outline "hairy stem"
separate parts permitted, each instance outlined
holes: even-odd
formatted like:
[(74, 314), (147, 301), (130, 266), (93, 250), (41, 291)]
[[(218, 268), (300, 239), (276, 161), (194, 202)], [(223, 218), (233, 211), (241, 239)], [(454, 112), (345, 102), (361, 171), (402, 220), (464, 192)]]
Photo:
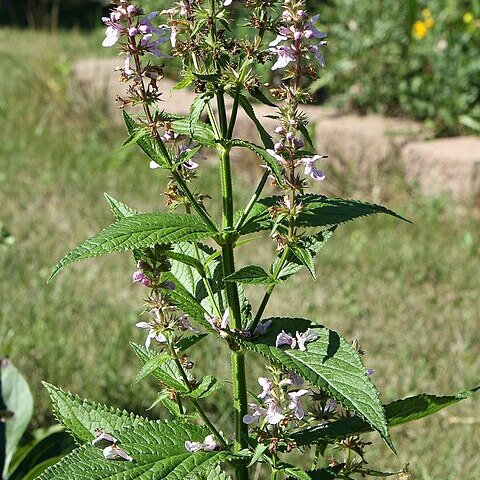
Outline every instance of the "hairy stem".
[[(214, 435), (217, 440), (221, 444), (224, 449), (228, 448), (228, 444), (220, 433), (206, 415), (198, 401), (198, 400), (191, 398), (192, 403), (196, 410), (199, 415)], [(188, 377), (176, 353), (174, 348), (172, 346), (171, 351), (174, 358), (174, 361), (181, 375), (185, 385), (190, 392), (194, 391), (188, 379)]]
[[(229, 149), (224, 149), (220, 155), (221, 169), (222, 203), (222, 223), (223, 227), (222, 242), (222, 260), (224, 277), (235, 273), (233, 222), (233, 193)], [(247, 412), (247, 397), (246, 378), (245, 357), (242, 351), (232, 351), (231, 361), (232, 365), (233, 404), (235, 423), (235, 451), (239, 451), (247, 447), (248, 426), (242, 422)], [(226, 291), (230, 317), (230, 329), (242, 329), (242, 323), (238, 289), (235, 282), (226, 282)], [(248, 471), (246, 465), (240, 465), (236, 467), (236, 480), (248, 480)], [(222, 98), (219, 102), (220, 123), (223, 128), (227, 128), (226, 116), (223, 100), (223, 93), (221, 93)], [(226, 131), (221, 131), (224, 136)]]
[(235, 230), (239, 230), (243, 225), (251, 210), (257, 201), (260, 196), (267, 181), (269, 176), (269, 172), (270, 171), (266, 170), (263, 175), (253, 195), (248, 203), (245, 208), (240, 218), (237, 222), (235, 226)]

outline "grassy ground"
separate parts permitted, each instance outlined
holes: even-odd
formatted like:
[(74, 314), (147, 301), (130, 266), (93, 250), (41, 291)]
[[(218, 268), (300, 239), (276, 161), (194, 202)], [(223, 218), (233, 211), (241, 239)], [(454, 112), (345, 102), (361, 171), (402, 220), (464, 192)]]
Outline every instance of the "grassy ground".
[[(105, 191), (139, 209), (154, 210), (162, 205), (163, 178), (150, 172), (144, 159), (134, 150), (117, 150), (124, 137), (120, 127), (109, 128), (105, 98), (89, 104), (79, 92), (68, 89), (72, 61), (85, 56), (114, 54), (100, 50), (101, 34), (60, 33), (55, 37), (24, 31), (0, 30), (0, 115), (2, 119), (0, 150), (0, 219), (17, 241), (13, 246), (0, 247), (0, 353), (9, 355), (29, 379), (36, 399), (36, 422), (51, 421), (50, 406), (40, 383), (43, 379), (92, 399), (142, 412), (154, 398), (155, 386), (146, 382), (135, 396), (128, 387), (139, 367), (126, 341), (143, 341), (143, 334), (133, 327), (142, 303), (142, 288), (131, 284), (132, 265), (127, 255), (114, 255), (68, 269), (51, 286), (45, 283), (52, 266), (67, 250), (112, 221), (102, 195)], [(414, 226), (384, 218), (367, 219), (342, 227), (317, 262), (319, 281), (315, 286), (301, 275), (279, 290), (266, 313), (305, 315), (340, 332), (350, 340), (357, 339), (367, 351), (366, 365), (376, 370), (374, 378), (385, 401), (424, 391), (441, 394), (470, 388), (479, 383), (480, 362), (479, 297), (480, 285), (479, 218), (471, 212), (458, 213), (447, 199), (423, 199), (405, 187), (396, 163), (378, 179), (386, 204), (414, 221)], [(477, 460), (480, 402), (477, 397), (416, 424), (392, 431), (400, 457), (394, 458), (377, 440), (366, 456), (373, 464), (395, 468), (409, 461), (418, 479), (478, 479), (480, 472)], [(207, 365), (225, 377), (228, 363), (212, 343), (198, 354), (198, 365)], [(271, 245), (240, 250), (240, 264), (266, 261), (272, 253)], [(238, 164), (236, 181), (244, 198), (251, 192), (251, 174)], [(223, 398), (208, 406), (225, 427), (230, 417)], [(214, 161), (204, 167), (209, 173), (201, 188), (211, 189), (216, 177)], [(352, 195), (352, 179), (336, 186), (345, 195)], [(360, 198), (371, 200), (372, 191), (363, 191)], [(261, 294), (254, 292), (251, 300), (257, 303)], [(257, 361), (251, 377), (258, 372)]]

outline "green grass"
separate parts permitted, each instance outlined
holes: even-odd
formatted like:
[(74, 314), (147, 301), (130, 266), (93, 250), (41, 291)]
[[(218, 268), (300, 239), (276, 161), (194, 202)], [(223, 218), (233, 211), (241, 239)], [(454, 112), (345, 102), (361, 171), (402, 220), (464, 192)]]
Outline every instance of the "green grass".
[[(28, 31), (0, 30), (0, 67), (5, 74), (0, 77), (0, 113), (2, 120), (0, 150), (0, 220), (17, 240), (13, 246), (0, 246), (0, 353), (9, 354), (30, 382), (36, 401), (36, 424), (53, 420), (48, 399), (39, 381), (45, 380), (86, 397), (143, 413), (155, 397), (155, 384), (144, 382), (134, 394), (129, 386), (139, 368), (127, 341), (143, 342), (143, 333), (134, 328), (142, 303), (142, 288), (131, 283), (132, 263), (128, 255), (116, 254), (68, 268), (53, 284), (45, 285), (53, 265), (70, 249), (112, 221), (103, 193), (107, 192), (141, 211), (163, 208), (164, 177), (149, 170), (146, 160), (134, 149), (118, 150), (125, 136), (122, 128), (110, 125), (110, 118), (101, 115), (106, 99), (88, 102), (80, 91), (69, 89), (71, 66), (76, 59), (93, 55), (115, 55), (100, 48), (102, 33), (87, 35), (64, 31), (53, 37)], [(421, 392), (444, 394), (476, 386), (480, 379), (480, 331), (478, 327), (480, 282), (479, 215), (469, 211), (458, 212), (448, 199), (423, 199), (403, 184), (399, 167), (394, 163), (378, 179), (386, 205), (415, 222), (411, 225), (384, 217), (365, 219), (341, 227), (317, 261), (317, 285), (302, 274), (278, 290), (266, 314), (305, 315), (342, 333), (349, 340), (357, 339), (367, 352), (365, 364), (376, 371), (373, 378), (385, 401)], [(480, 402), (477, 396), (431, 418), (392, 431), (399, 457), (395, 459), (374, 436), (375, 445), (366, 452), (371, 465), (394, 469), (409, 461), (418, 479), (476, 479), (480, 474), (477, 458)], [(224, 378), (228, 370), (228, 352), (211, 342), (191, 357), (201, 372), (208, 368)], [(265, 263), (273, 254), (273, 245), (267, 241), (239, 249), (239, 265), (256, 262)], [(260, 169), (248, 164), (235, 166), (240, 201), (248, 197)], [(225, 398), (218, 395), (208, 407), (226, 429), (230, 418)], [(211, 160), (201, 169), (208, 172), (199, 188), (213, 193), (217, 178), (215, 162)], [(356, 184), (345, 178), (336, 190), (349, 197)], [(261, 362), (253, 362), (251, 386), (256, 391), (255, 379)], [(364, 200), (371, 200), (371, 190), (355, 193)], [(262, 292), (250, 292), (253, 304), (258, 304)], [(211, 202), (218, 213), (218, 193)]]

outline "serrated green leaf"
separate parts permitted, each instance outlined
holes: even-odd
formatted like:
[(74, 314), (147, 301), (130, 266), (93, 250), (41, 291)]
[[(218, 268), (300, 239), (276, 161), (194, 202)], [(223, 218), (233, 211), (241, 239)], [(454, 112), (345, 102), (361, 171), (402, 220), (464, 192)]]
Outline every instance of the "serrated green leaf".
[(209, 375), (203, 377), (201, 383), (191, 392), (183, 395), (188, 397), (198, 399), (207, 397), (213, 394), (225, 386), (225, 382), (220, 380), (213, 376)]
[(187, 72), (182, 80), (175, 85), (172, 90), (179, 90), (183, 89), (187, 87), (192, 83), (195, 78), (195, 77), (192, 72)]
[(277, 105), (267, 97), (259, 87), (257, 87), (257, 88), (249, 90), (249, 94), (256, 99), (265, 105), (277, 108)]
[(272, 149), (273, 147), (273, 142), (271, 137), (265, 129), (257, 117), (252, 106), (247, 98), (243, 94), (239, 94), (238, 99), (239, 103), (245, 112), (254, 123), (265, 147), (265, 148)]
[(110, 207), (113, 214), (117, 220), (135, 215), (140, 213), (129, 207), (123, 203), (117, 200), (105, 192), (104, 195)]
[(249, 284), (270, 284), (274, 282), (270, 275), (262, 268), (256, 265), (249, 265), (238, 270), (234, 273), (226, 277), (225, 281), (235, 282)]
[(327, 467), (320, 469), (309, 471), (307, 473), (311, 480), (333, 480), (337, 478), (337, 474), (341, 472), (345, 464), (341, 463), (332, 467)]
[(205, 275), (204, 268), (201, 262), (197, 259), (189, 255), (175, 251), (171, 250), (166, 252), (166, 256), (171, 259), (181, 263), (195, 268), (200, 275)]
[[(309, 251), (313, 258), (325, 246), (326, 242), (330, 239), (337, 227), (337, 225), (327, 230), (322, 231), (307, 237), (303, 237), (300, 239), (301, 245)], [(277, 278), (281, 280), (285, 280), (292, 275), (300, 271), (303, 265), (293, 254), (289, 254), (285, 263), (277, 275)], [(283, 254), (278, 254), (270, 267), (270, 271), (272, 274), (277, 271), (278, 266)]]
[(270, 170), (275, 177), (279, 185), (283, 185), (283, 180), (281, 170), (278, 163), (275, 158), (271, 155), (263, 148), (253, 143), (244, 140), (238, 139), (234, 139), (230, 142), (232, 146), (243, 147), (247, 148), (254, 152), (258, 156), (263, 159)]
[(214, 469), (211, 469), (207, 472), (200, 476), (198, 480), (231, 480), (231, 477), (226, 474), (221, 468), (222, 467), (218, 466)]
[(145, 363), (135, 379), (132, 383), (132, 387), (134, 386), (143, 379), (154, 372), (156, 370), (164, 363), (170, 359), (169, 355), (165, 353), (161, 354), (157, 354), (153, 356)]
[[(450, 396), (440, 396), (425, 394), (421, 394), (404, 399), (397, 400), (389, 404), (384, 405), (385, 414), (388, 426), (392, 427), (423, 418), (433, 414), (440, 410), (469, 397), (479, 390), (480, 386), (473, 389), (464, 391), (456, 395)], [(292, 436), (293, 440), (299, 445), (305, 445), (313, 443), (319, 440), (323, 440), (332, 441), (350, 436), (368, 432), (372, 430), (371, 426), (357, 415), (347, 419), (342, 419), (326, 424), (321, 427), (315, 427), (294, 433)]]
[(128, 412), (91, 402), (73, 395), (43, 381), (43, 383), (51, 398), (55, 415), (58, 420), (81, 442), (89, 442), (95, 438), (94, 432), (97, 428), (108, 433), (112, 434), (122, 428), (129, 426), (138, 425), (148, 420)]
[[(170, 388), (183, 393), (188, 392), (188, 388), (185, 385), (177, 366), (173, 360), (168, 360), (159, 364), (157, 368), (150, 373), (162, 383)], [(155, 357), (159, 356), (159, 354), (143, 346), (131, 342), (130, 344), (138, 358), (139, 358), (143, 365), (145, 365)]]
[[(194, 134), (192, 139), (204, 146), (208, 147), (214, 145), (215, 141), (215, 136), (213, 132), (212, 128), (203, 122), (198, 121), (194, 127)], [(170, 121), (171, 121), (172, 129), (177, 133), (190, 136), (190, 118), (180, 115), (169, 115), (165, 118)]]
[[(399, 215), (383, 206), (355, 200), (334, 198), (330, 199), (321, 195), (311, 194), (307, 194), (298, 197), (298, 201), (302, 203), (303, 209), (296, 219), (296, 226), (301, 227), (329, 227), (341, 224), (354, 219), (374, 214), (384, 213), (402, 220), (408, 221)], [(252, 209), (247, 219), (244, 223), (239, 233), (244, 234), (265, 230), (271, 230), (274, 224), (269, 212), (269, 208), (279, 203), (283, 198), (279, 196), (260, 199)], [(284, 219), (281, 226), (285, 232), (288, 226)]]
[(184, 337), (179, 340), (176, 344), (176, 349), (180, 352), (184, 352), (207, 336), (207, 334), (194, 334), (187, 337)]
[(282, 465), (284, 464), (280, 464), (279, 467), (285, 474), (287, 479), (292, 478), (293, 478), (297, 480), (311, 480), (310, 476), (303, 470), (298, 467), (289, 465), (288, 464)]
[(290, 249), (294, 256), (299, 260), (301, 264), (305, 266), (310, 274), (315, 281), (316, 279), (315, 272), (315, 268), (312, 255), (308, 249), (303, 247), (300, 245), (290, 244)]
[(192, 241), (210, 236), (209, 227), (205, 225), (201, 218), (193, 215), (166, 213), (148, 213), (135, 215), (123, 218), (101, 231), (67, 254), (55, 267), (48, 281), (52, 280), (63, 268), (77, 261), (102, 255), (107, 253), (146, 248), (158, 244), (166, 244), (181, 241)]
[[(365, 420), (379, 433), (389, 446), (393, 449), (387, 427), (384, 411), (377, 391), (367, 374), (357, 351), (337, 333), (322, 326), (316, 325), (305, 319), (293, 318), (272, 318), (272, 323), (265, 335), (256, 340), (247, 340), (239, 337), (238, 341), (250, 350), (260, 353), (274, 363), (282, 366), (287, 370), (291, 370), (307, 380), (312, 384), (327, 391), (329, 395), (351, 412), (355, 413)], [(275, 348), (277, 335), (284, 331), (295, 336), (295, 332), (304, 332), (308, 329), (313, 330), (318, 337), (315, 341), (308, 343), (306, 352), (286, 347)]]
[(225, 451), (201, 452), (192, 453), (186, 450), (185, 441), (192, 441), (203, 442), (205, 438), (210, 432), (206, 428), (177, 421), (167, 422), (153, 422), (123, 429), (116, 434), (120, 448), (132, 457), (134, 461), (106, 460), (102, 454), (102, 450), (90, 445), (84, 445), (73, 452), (41, 475), (38, 480), (107, 480), (145, 479), (168, 480), (176, 480), (180, 479), (193, 480), (199, 476), (206, 474), (222, 462), (235, 459), (238, 455)]
[(195, 132), (195, 130), (205, 107), (212, 97), (211, 93), (206, 92), (196, 96), (190, 107), (189, 118), (189, 134), (193, 139)]
[[(165, 157), (163, 153), (158, 146), (158, 142), (153, 139), (147, 131), (147, 134), (140, 135), (139, 138), (134, 138), (137, 144), (149, 158), (157, 163), (163, 168), (169, 169), (173, 161), (173, 154), (169, 158)], [(123, 119), (127, 128), (127, 131), (131, 137), (136, 135), (139, 130), (143, 132), (141, 128), (125, 110), (122, 110)], [(166, 149), (168, 153), (168, 148), (166, 148)]]

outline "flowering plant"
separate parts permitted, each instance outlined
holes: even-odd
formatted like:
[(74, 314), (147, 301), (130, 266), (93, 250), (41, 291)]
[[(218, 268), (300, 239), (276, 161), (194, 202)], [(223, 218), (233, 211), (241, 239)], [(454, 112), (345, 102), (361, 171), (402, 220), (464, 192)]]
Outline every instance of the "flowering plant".
[[(429, 415), (474, 393), (474, 389), (449, 398), (423, 394), (384, 405), (362, 361), (362, 350), (325, 326), (303, 318), (264, 317), (264, 312), (275, 288), (305, 267), (315, 280), (314, 259), (342, 223), (368, 215), (381, 213), (403, 218), (383, 206), (353, 200), (332, 198), (306, 192), (310, 182), (321, 182), (326, 175), (318, 166), (326, 157), (315, 152), (300, 105), (309, 99), (305, 81), (318, 75), (313, 63), (324, 66), (325, 35), (314, 26), (318, 16), (310, 16), (302, 2), (249, 0), (245, 6), (216, 0), (183, 0), (167, 11), (147, 13), (127, 0), (119, 0), (109, 17), (102, 19), (107, 26), (104, 47), (119, 45), (125, 59), (119, 77), (127, 86), (127, 95), (119, 99), (128, 133), (125, 145), (137, 144), (147, 156), (151, 170), (166, 169), (171, 176), (165, 192), (168, 212), (140, 213), (106, 194), (116, 221), (67, 254), (55, 267), (51, 279), (71, 263), (111, 252), (130, 250), (137, 265), (132, 279), (146, 289), (144, 319), (135, 325), (146, 332), (145, 345), (131, 344), (143, 366), (133, 384), (152, 374), (163, 388), (153, 405), (163, 404), (175, 419), (153, 421), (83, 400), (47, 384), (58, 418), (83, 445), (41, 475), (40, 479), (98, 479), (153, 478), (193, 478), (226, 479), (233, 471), (239, 480), (247, 480), (252, 466), (261, 463), (269, 468), (274, 479), (281, 475), (302, 480), (388, 474), (371, 469), (365, 462), (363, 433), (375, 430), (394, 452), (388, 428)], [(233, 434), (222, 432), (204, 408), (204, 399), (227, 388), (225, 381), (210, 375), (197, 379), (194, 363), (186, 356), (208, 335), (227, 345), (231, 353)], [(188, 116), (171, 114), (160, 109), (162, 66), (152, 62), (155, 57), (164, 60), (176, 55), (183, 62), (183, 79), (176, 88), (193, 87), (196, 94)], [(233, 148), (246, 148), (254, 152), (263, 164), (263, 174), (248, 203), (235, 211), (230, 153)], [(219, 155), (222, 220), (217, 223), (206, 207), (205, 196), (191, 187), (204, 159), (202, 152), (214, 150)], [(277, 250), (268, 270), (255, 264), (236, 269), (235, 249), (244, 243), (259, 240), (248, 235), (267, 231)], [(252, 352), (262, 355), (268, 363), (265, 375), (257, 379), (262, 392), (247, 392), (248, 359)], [(262, 145), (233, 137), (238, 110), (242, 108), (257, 128)], [(244, 7), (251, 33), (240, 40), (229, 35), (230, 8)], [(255, 115), (251, 97), (276, 108), (277, 128), (270, 134)], [(283, 72), (282, 82), (276, 86), (262, 84), (254, 66), (266, 63)], [(243, 285), (256, 285), (266, 291), (254, 313)], [(341, 453), (320, 464), (330, 446), (340, 447)], [(278, 193), (272, 196), (261, 196), (269, 181)], [(308, 460), (295, 465), (293, 451), (300, 451)], [(143, 113), (134, 116), (126, 111), (128, 106), (140, 106)], [(226, 109), (225, 96), (233, 99), (231, 110)]]

